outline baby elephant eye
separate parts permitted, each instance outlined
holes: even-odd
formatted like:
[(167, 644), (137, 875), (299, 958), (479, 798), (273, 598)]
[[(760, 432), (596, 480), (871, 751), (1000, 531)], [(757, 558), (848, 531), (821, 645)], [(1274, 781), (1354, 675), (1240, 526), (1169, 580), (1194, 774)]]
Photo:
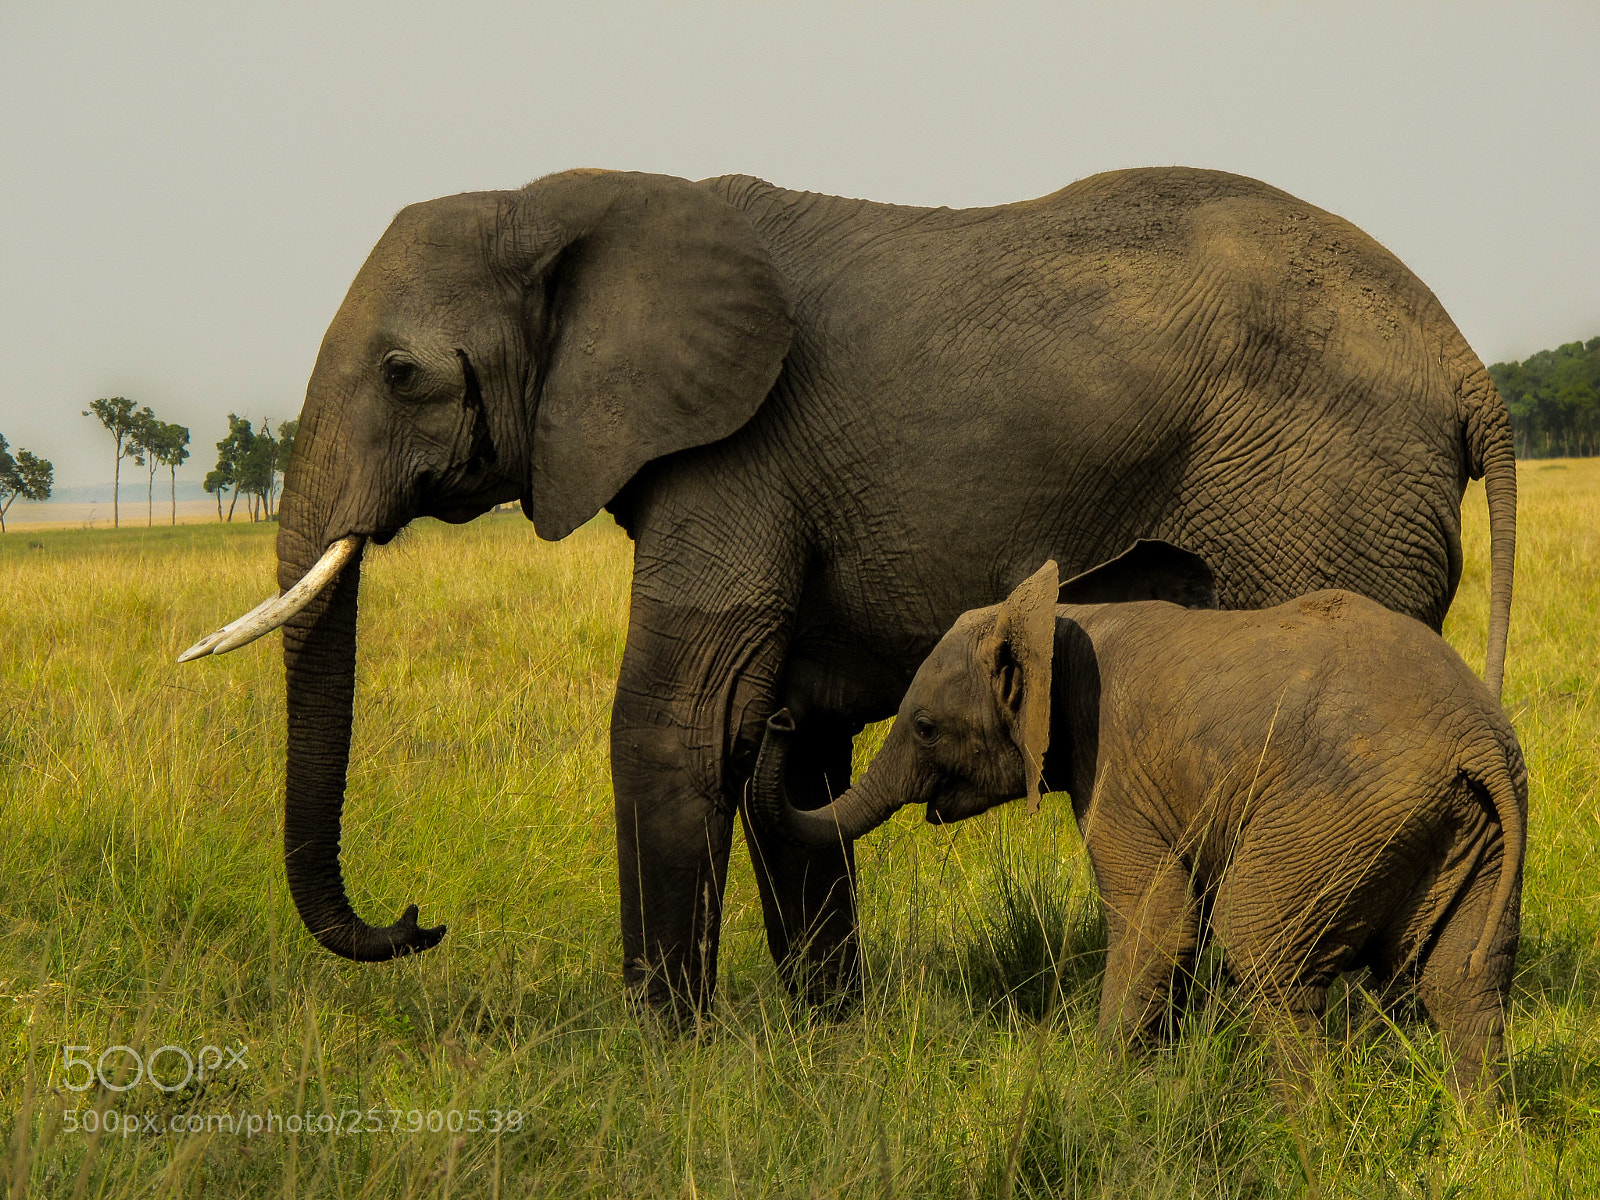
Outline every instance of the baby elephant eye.
[(913, 720), (913, 732), (921, 741), (928, 742), (935, 740), (938, 735), (938, 727), (932, 718), (925, 714), (919, 712)]

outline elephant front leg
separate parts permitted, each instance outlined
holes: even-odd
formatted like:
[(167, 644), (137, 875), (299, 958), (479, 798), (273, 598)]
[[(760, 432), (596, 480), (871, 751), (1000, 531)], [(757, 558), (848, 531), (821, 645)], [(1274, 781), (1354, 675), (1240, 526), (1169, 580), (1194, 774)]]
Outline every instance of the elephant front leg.
[[(846, 843), (820, 850), (796, 847), (756, 832), (746, 816), (744, 830), (760, 892), (769, 949), (789, 990), (810, 1003), (847, 1008), (856, 997), (860, 977), (853, 843)], [(815, 714), (799, 724), (786, 765), (788, 795), (798, 808), (819, 808), (850, 786), (854, 727)]]
[[(718, 609), (657, 600), (651, 590), (675, 583), (687, 592), (689, 580), (637, 570), (627, 640), (612, 717), (611, 740), (625, 984), (631, 998), (683, 1025), (708, 1011), (715, 986), (723, 893), (741, 778), (731, 756), (749, 740), (745, 726), (762, 727), (768, 714), (782, 660), (787, 609), (770, 595), (736, 605), (726, 598), (736, 584), (708, 568), (697, 575), (703, 587), (721, 580), (725, 604)], [(744, 747), (753, 762), (753, 744)]]
[(674, 735), (657, 727), (632, 724), (613, 717), (612, 754), (618, 856), (624, 981), (630, 1000), (670, 1020), (679, 1029), (689, 1028), (708, 1010), (716, 982), (718, 941), (733, 813), (696, 783), (685, 750)]

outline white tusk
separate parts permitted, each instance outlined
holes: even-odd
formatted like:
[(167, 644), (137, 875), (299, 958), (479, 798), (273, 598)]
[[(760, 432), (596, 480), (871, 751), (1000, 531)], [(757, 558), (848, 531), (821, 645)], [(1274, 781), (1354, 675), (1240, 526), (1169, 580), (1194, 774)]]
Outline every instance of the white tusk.
[(284, 624), (308, 604), (333, 580), (337, 578), (346, 564), (360, 550), (363, 540), (360, 535), (350, 535), (331, 544), (313, 567), (287, 592), (270, 598), (243, 616), (208, 634), (180, 655), (177, 661), (181, 663), (212, 654), (222, 654), (243, 646)]
[(280, 595), (275, 593), (245, 615), (206, 635), (179, 656), (177, 662), (182, 663), (211, 654), (214, 647), (236, 629), (242, 626), (278, 602)]

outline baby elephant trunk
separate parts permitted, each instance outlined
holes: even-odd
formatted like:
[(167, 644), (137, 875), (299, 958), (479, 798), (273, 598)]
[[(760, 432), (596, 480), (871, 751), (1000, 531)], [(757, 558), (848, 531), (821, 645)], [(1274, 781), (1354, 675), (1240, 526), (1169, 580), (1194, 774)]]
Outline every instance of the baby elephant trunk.
[(896, 728), (860, 782), (819, 810), (798, 810), (789, 802), (785, 780), (788, 751), (796, 726), (788, 709), (781, 710), (769, 719), (754, 771), (748, 807), (750, 819), (759, 831), (803, 847), (834, 846), (857, 839), (886, 821), (905, 801), (906, 789), (893, 787), (896, 763), (900, 758)]

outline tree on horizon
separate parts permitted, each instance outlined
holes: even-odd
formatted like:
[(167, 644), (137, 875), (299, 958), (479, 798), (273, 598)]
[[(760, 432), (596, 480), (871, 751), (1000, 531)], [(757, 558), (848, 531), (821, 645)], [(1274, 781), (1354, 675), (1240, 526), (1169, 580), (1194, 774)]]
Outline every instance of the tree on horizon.
[(208, 472), (203, 482), (203, 488), (209, 494), (215, 494), (219, 524), (223, 522), (222, 498), (224, 493), (234, 482), (230, 464), (219, 463), (219, 465)]
[(51, 494), (53, 481), (53, 464), (20, 447), (14, 458), (9, 451), (7, 440), (0, 434), (0, 534), (5, 532), (4, 518), (12, 503), (19, 497), (34, 501), (47, 500)]
[(149, 481), (147, 485), (147, 527), (153, 526), (153, 478), (160, 466), (168, 466), (171, 486), (172, 522), (175, 526), (175, 469), (189, 457), (187, 447), (191, 435), (187, 427), (159, 420), (147, 406), (136, 415), (137, 427), (131, 436), (134, 461), (149, 471)]
[(225, 520), (231, 522), (239, 494), (243, 490), (240, 465), (248, 455), (256, 437), (250, 421), (233, 413), (228, 413), (229, 429), (227, 435), (216, 444), (218, 455), (217, 466), (207, 475), (204, 486), (206, 490), (217, 495), (219, 522), (224, 520), (221, 507), (221, 492), (231, 486), (233, 490)]
[(161, 464), (169, 467), (169, 476), (171, 507), (171, 525), (176, 525), (175, 508), (175, 475), (176, 467), (183, 464), (190, 455), (188, 448), (190, 437), (189, 428), (173, 423), (165, 423), (159, 447), (155, 452)]
[(128, 442), (137, 427), (139, 418), (133, 400), (120, 396), (92, 400), (89, 410), (83, 410), (83, 416), (95, 416), (116, 440), (116, 456), (114, 474), (114, 496), (113, 501), (114, 529), (120, 526), (119, 510), (120, 496), (120, 462), (129, 452)]
[[(258, 433), (249, 419), (229, 413), (229, 434), (216, 444), (218, 452), (217, 464), (206, 476), (204, 489), (217, 497), (219, 521), (231, 521), (240, 493), (246, 497), (251, 521), (274, 519), (276, 512), (274, 501), (281, 491), (279, 481), (290, 459), (298, 425), (297, 418), (280, 422), (275, 435), (269, 418), (264, 420)], [(231, 487), (234, 493), (225, 518), (221, 504), (221, 492)]]
[(129, 435), (128, 455), (133, 458), (136, 465), (147, 468), (147, 527), (153, 526), (153, 478), (160, 465), (158, 452), (163, 435), (164, 423), (159, 420), (147, 405), (133, 416), (133, 427)]
[(254, 435), (237, 464), (237, 472), (241, 487), (250, 498), (251, 521), (271, 519), (272, 514), (271, 504), (275, 482), (279, 445), (272, 433), (270, 419), (264, 419), (260, 431)]

